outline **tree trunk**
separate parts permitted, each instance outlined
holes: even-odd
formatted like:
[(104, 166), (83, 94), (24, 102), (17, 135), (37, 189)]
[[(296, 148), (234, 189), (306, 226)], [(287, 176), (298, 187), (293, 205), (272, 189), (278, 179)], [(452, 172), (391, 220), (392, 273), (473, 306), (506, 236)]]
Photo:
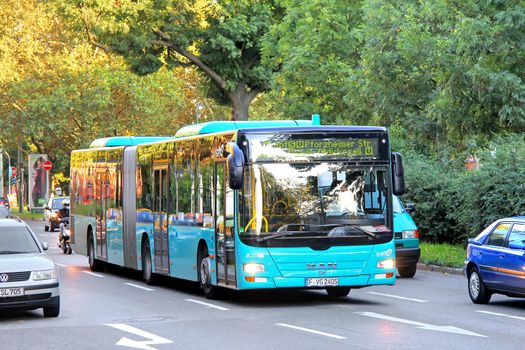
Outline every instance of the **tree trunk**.
[(245, 121), (249, 119), (249, 106), (254, 97), (260, 92), (257, 90), (252, 90), (248, 91), (245, 83), (241, 81), (237, 86), (235, 90), (229, 93), (229, 95), (232, 105), (232, 121)]

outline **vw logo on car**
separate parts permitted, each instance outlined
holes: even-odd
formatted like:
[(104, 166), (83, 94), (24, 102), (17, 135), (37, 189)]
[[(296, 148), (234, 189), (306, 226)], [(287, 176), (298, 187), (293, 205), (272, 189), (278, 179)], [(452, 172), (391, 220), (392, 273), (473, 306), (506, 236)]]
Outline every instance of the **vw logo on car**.
[(4, 283), (8, 281), (9, 280), (9, 276), (7, 274), (3, 273), (4, 274), (0, 274), (0, 282)]

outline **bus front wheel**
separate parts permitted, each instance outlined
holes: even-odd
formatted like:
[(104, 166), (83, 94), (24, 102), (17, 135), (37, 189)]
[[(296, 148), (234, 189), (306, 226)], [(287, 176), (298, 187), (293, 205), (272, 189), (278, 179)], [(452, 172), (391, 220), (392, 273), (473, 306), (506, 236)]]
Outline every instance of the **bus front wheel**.
[(206, 298), (211, 299), (217, 298), (218, 294), (218, 287), (212, 285), (211, 279), (211, 260), (208, 253), (207, 246), (201, 249), (199, 256), (199, 268), (198, 272), (199, 272), (198, 278), (200, 287), (203, 291)]

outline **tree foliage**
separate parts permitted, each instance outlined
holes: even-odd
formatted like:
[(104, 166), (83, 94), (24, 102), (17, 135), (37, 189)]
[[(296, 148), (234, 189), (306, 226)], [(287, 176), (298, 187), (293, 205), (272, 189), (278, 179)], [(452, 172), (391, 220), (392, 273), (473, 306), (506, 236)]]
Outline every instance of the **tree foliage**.
[(276, 100), (276, 107), (286, 115), (299, 116), (309, 116), (315, 113), (321, 113), (324, 122), (348, 122), (349, 114), (342, 97), (346, 94), (346, 81), (354, 68), (358, 65), (359, 59), (358, 49), (360, 44), (358, 28), (361, 22), (361, 1), (319, 0), (306, 1), (294, 0), (283, 0), (280, 4), (285, 10), (284, 20), (273, 26), (263, 45), (264, 60), (276, 71), (272, 94)]
[(213, 85), (208, 89), (209, 93), (219, 101), (230, 101), (233, 111), (233, 119), (247, 119), (249, 103), (260, 93), (268, 89), (271, 71), (261, 63), (261, 39), (274, 21), (277, 10), (272, 0), (230, 0), (208, 1), (168, 0), (123, 0), (118, 2), (104, 1), (79, 2), (71, 0), (61, 7), (66, 16), (77, 21), (77, 28), (85, 30), (91, 43), (108, 51), (118, 52), (124, 56), (138, 74), (145, 74), (153, 72), (164, 66), (191, 64), (197, 67)]
[(380, 122), (389, 124), (396, 120), (427, 142), (444, 142), (457, 143), (464, 148), (467, 141), (472, 139), (482, 143), (493, 134), (503, 131), (525, 131), (524, 87), (524, 72), (523, 65), (525, 34), (525, 8), (522, 1), (497, 2), (455, 1), (412, 1), (395, 2), (380, 0), (370, 0), (364, 5), (363, 46), (360, 70), (352, 77), (349, 94), (345, 97), (353, 109), (364, 110), (377, 117)]

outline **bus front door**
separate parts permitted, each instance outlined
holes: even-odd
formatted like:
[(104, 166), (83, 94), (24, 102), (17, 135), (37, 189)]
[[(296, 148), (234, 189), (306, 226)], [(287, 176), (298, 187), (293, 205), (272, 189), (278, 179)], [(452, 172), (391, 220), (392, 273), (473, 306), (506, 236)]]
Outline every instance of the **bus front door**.
[(215, 172), (215, 206), (216, 210), (215, 221), (217, 269), (217, 279), (219, 285), (234, 288), (236, 287), (236, 268), (234, 230), (234, 192), (227, 184), (226, 167), (224, 162), (216, 163)]
[(95, 197), (96, 234), (96, 245), (97, 259), (107, 261), (107, 222), (106, 218), (107, 212), (107, 203), (109, 186), (108, 182), (109, 178), (109, 173), (107, 169), (102, 170), (104, 171), (96, 173), (96, 184), (95, 188), (96, 192)]
[(155, 272), (161, 274), (169, 274), (168, 232), (168, 217), (167, 213), (168, 195), (168, 171), (167, 165), (154, 168), (154, 201), (153, 205), (154, 219), (154, 234)]

